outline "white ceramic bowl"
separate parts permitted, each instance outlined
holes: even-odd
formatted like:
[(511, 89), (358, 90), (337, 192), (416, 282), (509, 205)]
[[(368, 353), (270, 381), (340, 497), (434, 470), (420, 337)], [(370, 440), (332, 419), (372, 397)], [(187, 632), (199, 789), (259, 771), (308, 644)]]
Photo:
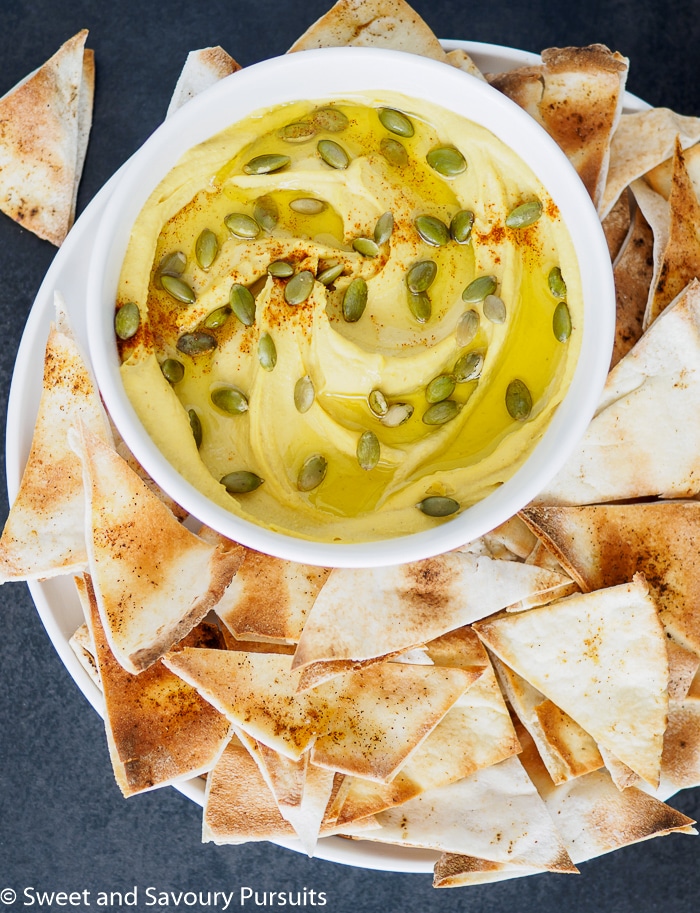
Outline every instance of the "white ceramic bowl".
[[(195, 517), (227, 536), (257, 550), (293, 560), (330, 566), (377, 566), (405, 562), (440, 553), (477, 538), (514, 514), (541, 491), (562, 465), (583, 434), (595, 410), (608, 369), (614, 331), (615, 301), (609, 254), (598, 217), (588, 195), (564, 154), (531, 117), (487, 84), (456, 69), (422, 57), (377, 49), (339, 48), (298, 53), (255, 64), (222, 81), (187, 103), (161, 126), (127, 164), (106, 207), (95, 241), (88, 278), (88, 338), (92, 365), (109, 413), (132, 452), (162, 488)], [(114, 305), (119, 276), (132, 226), (152, 190), (188, 149), (257, 110), (300, 99), (333, 98), (371, 90), (395, 91), (445, 107), (485, 127), (517, 152), (543, 184), (559, 208), (571, 236), (580, 265), (584, 304), (583, 340), (574, 377), (545, 434), (521, 468), (492, 495), (427, 531), (364, 544), (317, 543), (274, 532), (244, 520), (208, 500), (174, 470), (144, 430), (122, 386), (113, 326)]]

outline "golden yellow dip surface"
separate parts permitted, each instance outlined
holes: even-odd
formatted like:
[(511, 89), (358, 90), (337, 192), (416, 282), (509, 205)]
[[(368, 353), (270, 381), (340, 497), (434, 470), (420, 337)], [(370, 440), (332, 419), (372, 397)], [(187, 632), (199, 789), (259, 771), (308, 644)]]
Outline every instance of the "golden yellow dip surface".
[[(366, 94), (342, 100), (294, 103), (253, 115), (187, 153), (155, 190), (135, 224), (120, 280), (117, 308), (135, 302), (141, 315), (137, 333), (119, 341), (125, 389), (150, 435), (179, 472), (213, 501), (262, 526), (318, 541), (360, 542), (419, 531), (442, 521), (416, 506), (431, 496), (450, 498), (461, 510), (483, 498), (511, 476), (541, 437), (573, 374), (581, 338), (582, 304), (578, 267), (570, 238), (554, 203), (522, 160), (488, 131), (448, 111), (409, 97)], [(410, 292), (411, 268), (421, 261), (433, 261), (435, 277), (424, 293)], [(259, 486), (233, 495), (219, 480), (242, 470)], [(509, 228), (509, 215), (525, 202), (542, 212), (533, 223)], [(366, 285), (366, 308), (347, 315), (347, 287)], [(479, 301), (466, 291), (474, 279), (494, 276), (493, 295)], [(292, 277), (308, 270), (313, 276), (309, 297), (297, 304)], [(474, 213), (469, 237), (448, 231), (456, 213)], [(206, 229), (216, 237), (208, 254), (197, 254), (197, 241)], [(232, 414), (221, 407), (221, 390), (231, 391), (240, 411)], [(267, 268), (278, 260), (292, 276), (272, 276)], [(551, 288), (550, 273), (559, 267), (566, 286)], [(328, 284), (318, 280), (333, 265), (343, 270)], [(426, 215), (439, 223), (428, 235), (419, 226)], [(193, 412), (202, 429), (199, 447), (190, 425)], [(286, 156), (287, 160), (257, 160), (262, 155)], [(193, 355), (191, 334), (203, 350)], [(316, 474), (303, 471), (310, 457)], [(447, 400), (430, 402), (448, 391)]]

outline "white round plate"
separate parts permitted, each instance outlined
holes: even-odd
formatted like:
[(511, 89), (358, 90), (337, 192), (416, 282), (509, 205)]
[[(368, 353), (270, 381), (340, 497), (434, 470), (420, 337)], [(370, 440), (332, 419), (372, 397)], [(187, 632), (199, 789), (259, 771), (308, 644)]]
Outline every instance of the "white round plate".
[[(96, 228), (119, 171), (94, 198), (77, 221), (55, 257), (40, 288), (28, 318), (15, 363), (8, 404), (6, 435), (6, 468), (8, 492), (11, 504), (16, 496), (30, 448), (42, 386), (41, 363), (50, 325), (55, 316), (54, 293), (57, 289), (64, 296), (70, 321), (83, 352), (87, 354), (86, 308), (87, 273)], [(69, 639), (84, 620), (72, 577), (65, 576), (43, 581), (31, 581), (28, 585), (40, 618), (60, 658), (85, 697), (100, 715), (104, 713), (101, 693), (80, 664), (69, 644)], [(326, 860), (375, 870), (424, 873), (432, 872), (437, 853), (365, 841), (330, 837), (320, 840), (314, 856)], [(520, 50), (482, 43), (444, 39), (445, 50), (463, 48), (484, 73), (496, 73), (539, 62), (539, 55)], [(204, 799), (204, 780), (194, 778), (175, 785), (179, 791), (202, 806)], [(625, 110), (640, 110), (648, 105), (628, 92), (625, 98)], [(279, 844), (300, 852), (301, 845), (292, 841)]]

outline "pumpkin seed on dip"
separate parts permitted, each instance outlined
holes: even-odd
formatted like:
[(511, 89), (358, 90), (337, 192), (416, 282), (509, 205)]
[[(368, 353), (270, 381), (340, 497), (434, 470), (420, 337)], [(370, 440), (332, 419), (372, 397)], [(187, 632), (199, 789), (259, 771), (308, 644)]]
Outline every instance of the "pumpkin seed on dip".
[(262, 526), (324, 542), (362, 542), (430, 529), (485, 497), (520, 467), (542, 434), (569, 385), (580, 347), (582, 299), (579, 271), (568, 232), (541, 183), (516, 154), (485, 129), (439, 107), (396, 93), (361, 93), (351, 99), (306, 99), (254, 114), (187, 153), (156, 188), (133, 229), (117, 295), (116, 317), (131, 303), (139, 316), (138, 333), (117, 340), (126, 391), (152, 438), (185, 478), (215, 503)]

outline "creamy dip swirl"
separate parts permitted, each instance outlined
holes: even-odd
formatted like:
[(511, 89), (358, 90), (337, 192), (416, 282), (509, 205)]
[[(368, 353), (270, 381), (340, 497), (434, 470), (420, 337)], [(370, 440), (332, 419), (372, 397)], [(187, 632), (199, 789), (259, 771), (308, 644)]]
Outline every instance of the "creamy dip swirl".
[[(570, 382), (580, 345), (582, 308), (579, 274), (571, 240), (555, 204), (520, 157), (484, 128), (446, 110), (405, 96), (367, 93), (350, 99), (292, 103), (256, 114), (189, 151), (154, 191), (134, 226), (120, 280), (117, 308), (135, 302), (141, 315), (137, 333), (119, 341), (125, 389), (148, 432), (176, 469), (210, 499), (256, 524), (318, 541), (360, 542), (419, 531), (442, 521), (417, 506), (432, 496), (458, 511), (485, 497), (514, 473), (539, 440)], [(268, 266), (282, 260), (293, 276), (308, 270), (314, 278), (307, 299), (289, 304), (289, 276), (271, 276)], [(436, 265), (435, 277), (417, 307), (406, 282), (412, 266), (427, 259)], [(366, 282), (367, 303), (359, 319), (347, 320), (342, 310), (349, 284), (359, 277)], [(252, 292), (252, 322), (239, 320), (230, 295), (234, 284)], [(261, 482), (253, 490), (231, 494), (220, 480), (240, 471)], [(347, 167), (333, 167), (319, 153), (319, 140), (336, 142), (347, 155)], [(416, 218), (438, 219), (448, 233), (446, 244), (420, 235)], [(494, 296), (473, 302), (465, 291), (476, 278), (495, 277)], [(206, 229), (216, 237), (214, 262), (197, 262), (196, 241)], [(524, 203), (542, 211), (532, 224), (509, 228), (509, 215)], [(211, 399), (220, 390), (233, 390), (245, 411), (231, 415)], [(448, 237), (452, 219), (466, 210), (474, 214), (470, 236)], [(230, 215), (256, 217), (255, 238), (232, 233)], [(190, 355), (182, 337), (205, 332), (216, 347)], [(398, 120), (379, 116), (387, 108), (405, 113), (414, 132), (410, 137), (391, 130)], [(443, 375), (448, 405), (432, 410), (430, 381)], [(459, 163), (445, 174), (428, 163), (437, 148)], [(256, 173), (258, 155), (288, 156), (281, 167)], [(173, 297), (169, 272), (193, 293), (189, 302)], [(469, 354), (478, 375), (465, 381), (454, 367)], [(309, 490), (299, 479), (309, 458), (318, 470)], [(399, 406), (407, 420), (395, 426), (381, 412)], [(309, 409), (300, 412), (299, 382), (314, 395)], [(374, 457), (357, 457), (361, 436), (375, 444)], [(318, 280), (333, 265), (343, 270), (329, 285)], [(372, 247), (378, 220), (392, 232)], [(566, 287), (553, 289), (550, 279), (559, 269)], [(192, 434), (192, 413), (201, 427), (201, 442)], [(164, 377), (175, 360), (183, 376)]]

